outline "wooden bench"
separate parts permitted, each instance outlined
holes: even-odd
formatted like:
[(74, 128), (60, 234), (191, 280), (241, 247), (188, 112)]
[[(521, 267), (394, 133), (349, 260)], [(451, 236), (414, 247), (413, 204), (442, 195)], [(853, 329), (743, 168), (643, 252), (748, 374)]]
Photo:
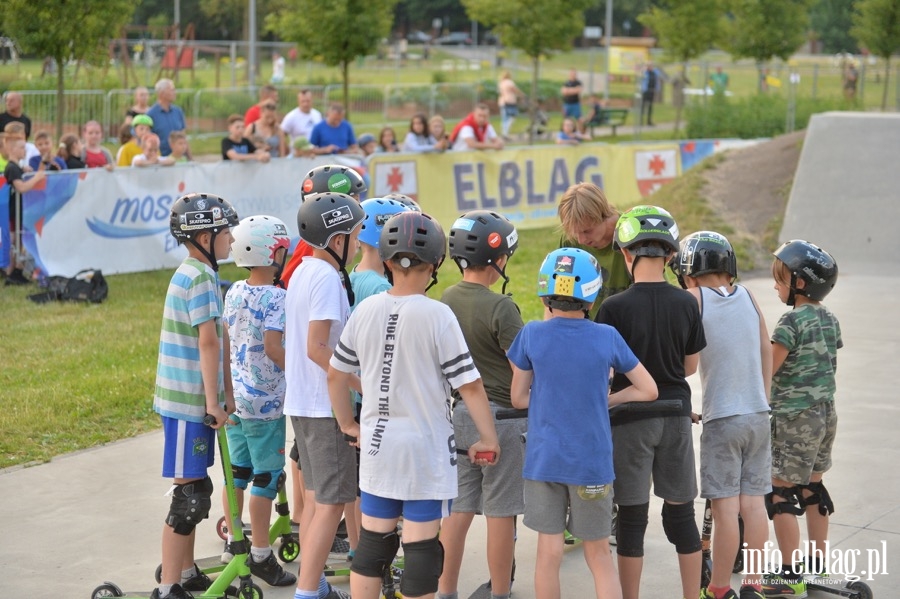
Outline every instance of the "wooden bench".
[(611, 127), (613, 137), (617, 136), (617, 127), (625, 124), (628, 115), (630, 111), (624, 108), (603, 108), (589, 121), (585, 122), (585, 127), (590, 129), (590, 133), (593, 138), (594, 132), (594, 127), (603, 126), (607, 126)]

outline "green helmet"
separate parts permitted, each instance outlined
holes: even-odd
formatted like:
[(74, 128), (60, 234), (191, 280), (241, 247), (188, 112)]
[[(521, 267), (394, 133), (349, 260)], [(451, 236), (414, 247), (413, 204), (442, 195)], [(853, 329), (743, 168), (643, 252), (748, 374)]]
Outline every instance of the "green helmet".
[[(647, 205), (641, 205), (633, 208), (620, 216), (616, 225), (614, 240), (614, 248), (619, 249), (628, 248), (635, 256), (647, 256), (666, 257), (669, 253), (678, 251), (678, 227), (672, 215), (667, 211), (659, 207)], [(658, 242), (664, 246), (665, 250), (654, 245), (646, 246), (647, 242)]]

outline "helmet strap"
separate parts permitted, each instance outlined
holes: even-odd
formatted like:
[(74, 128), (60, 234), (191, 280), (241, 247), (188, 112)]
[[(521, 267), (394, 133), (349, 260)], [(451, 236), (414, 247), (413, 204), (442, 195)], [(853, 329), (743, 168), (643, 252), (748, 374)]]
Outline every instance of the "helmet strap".
[(273, 286), (284, 288), (284, 284), (281, 278), (285, 265), (286, 259), (286, 252), (285, 257), (279, 262), (272, 261), (276, 268), (273, 279)]
[(505, 266), (502, 270), (496, 263), (492, 261), (490, 264), (499, 274), (504, 281), (501, 291), (501, 294), (506, 294), (506, 287), (510, 281), (509, 277), (505, 274)]
[(789, 293), (788, 298), (786, 304), (789, 306), (794, 306), (796, 302), (796, 296), (806, 296), (806, 292), (804, 290), (797, 287), (798, 278), (795, 272), (791, 272), (791, 276), (789, 288)]
[(438, 283), (438, 278), (437, 274), (439, 265), (432, 265), (433, 269), (431, 277), (431, 283), (426, 287), (425, 292), (426, 293), (434, 286)]
[(219, 266), (215, 254), (215, 241), (217, 233), (215, 230), (212, 230), (210, 240), (210, 250), (207, 250), (192, 237), (188, 241), (198, 249), (201, 253), (209, 262), (214, 272), (218, 272)]
[(355, 295), (352, 289), (346, 269), (346, 263), (349, 251), (349, 245), (350, 235), (345, 233), (342, 254), (340, 258), (328, 245), (324, 248), (337, 262), (350, 306), (355, 305)]

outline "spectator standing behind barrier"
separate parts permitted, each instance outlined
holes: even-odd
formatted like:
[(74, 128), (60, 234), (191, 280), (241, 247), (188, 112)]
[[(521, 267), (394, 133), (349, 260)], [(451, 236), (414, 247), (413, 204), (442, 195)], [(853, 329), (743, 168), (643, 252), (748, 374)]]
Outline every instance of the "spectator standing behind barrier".
[(171, 154), (169, 156), (173, 161), (175, 163), (185, 163), (190, 161), (187, 155), (188, 144), (186, 135), (184, 132), (176, 131), (169, 134), (169, 143), (172, 150)]
[(32, 157), (28, 162), (29, 167), (34, 171), (38, 170), (42, 165), (45, 171), (58, 171), (67, 169), (65, 162), (53, 153), (53, 144), (49, 132), (45, 131), (39, 131), (35, 137), (35, 144), (39, 151), (39, 155)]
[(262, 110), (260, 118), (254, 122), (250, 123), (245, 122), (244, 137), (251, 138), (258, 136), (264, 140), (271, 157), (274, 158), (282, 157), (287, 155), (287, 144), (286, 137), (279, 124), (277, 116), (277, 104), (272, 101), (268, 101), (262, 105)]
[(159, 152), (160, 140), (155, 134), (150, 133), (145, 135), (142, 141), (143, 152), (132, 159), (132, 166), (136, 167), (159, 166), (170, 166), (174, 164), (174, 160), (171, 156), (165, 157), (161, 157)]
[(328, 109), (325, 119), (314, 126), (309, 140), (313, 147), (313, 153), (317, 155), (352, 153), (358, 153), (359, 151), (353, 129), (351, 124), (344, 119), (344, 107), (339, 103), (332, 103)]
[(261, 118), (264, 106), (268, 104), (274, 104), (277, 110), (278, 96), (278, 90), (274, 85), (266, 84), (261, 87), (259, 93), (259, 101), (251, 106), (245, 113), (244, 118), (245, 125), (249, 126)]
[(434, 140), (435, 145), (434, 147), (435, 151), (443, 151), (450, 148), (450, 143), (449, 138), (446, 132), (446, 127), (444, 119), (441, 115), (433, 115), (428, 123), (428, 130), (430, 135)]
[(557, 133), (556, 140), (557, 145), (577, 145), (584, 141), (591, 140), (590, 136), (579, 132), (577, 129), (577, 125), (574, 119), (569, 117), (563, 119), (560, 131)]
[(87, 167), (81, 157), (83, 149), (81, 140), (75, 135), (70, 134), (65, 136), (61, 139), (57, 153), (57, 156), (65, 162), (67, 169), (82, 169)]
[(237, 114), (233, 114), (228, 117), (228, 135), (222, 140), (221, 149), (223, 160), (268, 162), (270, 158), (270, 154), (266, 151), (257, 149), (251, 141), (243, 136), (244, 126), (243, 118)]
[(578, 75), (576, 69), (571, 69), (569, 73), (569, 78), (563, 85), (561, 89), (563, 104), (563, 113), (564, 117), (570, 117), (578, 121), (582, 118), (581, 104), (582, 82), (578, 79)]
[(499, 137), (489, 121), (490, 113), (489, 108), (486, 104), (480, 103), (475, 106), (474, 110), (457, 124), (450, 136), (453, 150), (468, 150), (503, 149), (503, 140)]
[(26, 152), (25, 158), (26, 170), (30, 170), (26, 163), (33, 157), (39, 155), (39, 153), (35, 145), (26, 140), (25, 126), (22, 122), (16, 121), (10, 121), (3, 128), (3, 130), (6, 134), (7, 143), (13, 139), (20, 139), (26, 142), (25, 144)]
[(524, 99), (525, 95), (516, 85), (511, 76), (510, 71), (504, 71), (498, 84), (498, 105), (500, 109), (501, 117), (501, 128), (503, 139), (509, 142), (509, 133), (515, 117), (519, 114), (518, 101), (520, 98)]
[(285, 77), (285, 59), (277, 52), (273, 52), (273, 74), (270, 82), (273, 84), (279, 84), (283, 82)]
[(380, 131), (377, 151), (382, 153), (387, 152), (399, 152), (399, 148), (396, 139), (396, 135), (394, 130), (392, 127), (386, 126)]
[(27, 141), (31, 134), (32, 124), (30, 119), (23, 111), (23, 98), (21, 94), (17, 92), (8, 92), (5, 96), (5, 112), (0, 113), (0, 129), (3, 129), (9, 122), (18, 122), (23, 124), (25, 128), (25, 140)]
[(147, 114), (153, 121), (153, 132), (160, 137), (160, 151), (163, 156), (167, 156), (172, 152), (168, 142), (168, 136), (173, 131), (186, 131), (186, 120), (182, 109), (174, 104), (176, 96), (176, 89), (172, 80), (163, 78), (157, 82), (155, 88), (157, 99), (156, 103), (148, 110)]
[[(20, 195), (29, 191), (46, 176), (42, 163), (36, 172), (26, 180), (24, 170), (19, 166), (19, 162), (25, 159), (25, 139), (17, 134), (10, 136), (7, 130), (5, 146), (7, 151), (8, 161), (4, 170), (4, 176), (9, 186), (9, 208), (10, 234), (15, 237), (17, 231), (16, 226), (17, 215), (20, 208)], [(6, 273), (5, 285), (20, 285), (29, 283), (18, 263), (17, 248), (12, 247), (8, 250), (4, 249), (3, 251), (10, 251), (11, 257)]]
[(362, 135), (358, 139), (358, 144), (363, 156), (366, 157), (370, 156), (378, 151), (378, 143), (373, 134), (367, 133)]
[(657, 67), (649, 60), (644, 67), (641, 79), (641, 113), (640, 124), (645, 124), (644, 118), (646, 114), (646, 126), (653, 126), (652, 117), (653, 104), (661, 84), (662, 75)]
[[(297, 94), (297, 107), (287, 113), (280, 124), (281, 128), (289, 138), (290, 148), (296, 148), (295, 143), (300, 138), (310, 139), (314, 126), (323, 120), (321, 113), (316, 109), (312, 107), (312, 95), (310, 90), (304, 89)], [(294, 156), (302, 156), (306, 151), (302, 149), (294, 149)]]
[(843, 89), (846, 100), (855, 101), (857, 89), (858, 77), (858, 71), (856, 65), (856, 61), (851, 59), (846, 62), (843, 74)]
[(131, 139), (119, 149), (117, 156), (117, 165), (121, 167), (131, 167), (134, 157), (143, 152), (142, 143), (145, 135), (152, 132), (154, 122), (150, 116), (146, 115), (139, 115), (134, 118), (132, 123), (133, 135)]
[(131, 124), (134, 117), (140, 114), (146, 114), (150, 107), (149, 104), (149, 90), (145, 87), (141, 86), (134, 89), (134, 103), (126, 112), (124, 124)]
[(420, 112), (413, 115), (410, 122), (410, 127), (404, 139), (402, 146), (402, 151), (407, 152), (431, 152), (436, 150), (436, 141), (430, 134), (426, 115)]
[(82, 131), (84, 142), (80, 152), (80, 158), (84, 163), (84, 167), (91, 168), (105, 168), (111, 170), (115, 167), (115, 162), (111, 153), (108, 149), (101, 145), (103, 135), (102, 128), (99, 122), (93, 120), (85, 123)]

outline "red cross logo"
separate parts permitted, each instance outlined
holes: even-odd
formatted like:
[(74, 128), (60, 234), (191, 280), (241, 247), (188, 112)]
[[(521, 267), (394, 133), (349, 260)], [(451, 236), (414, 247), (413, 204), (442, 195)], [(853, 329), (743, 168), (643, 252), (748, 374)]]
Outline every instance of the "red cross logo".
[(666, 167), (665, 161), (658, 154), (654, 154), (648, 165), (649, 170), (653, 172), (654, 175), (659, 176), (662, 174)]
[(392, 167), (387, 177), (387, 185), (393, 193), (399, 192), (403, 184), (403, 175), (402, 170), (398, 167)]

